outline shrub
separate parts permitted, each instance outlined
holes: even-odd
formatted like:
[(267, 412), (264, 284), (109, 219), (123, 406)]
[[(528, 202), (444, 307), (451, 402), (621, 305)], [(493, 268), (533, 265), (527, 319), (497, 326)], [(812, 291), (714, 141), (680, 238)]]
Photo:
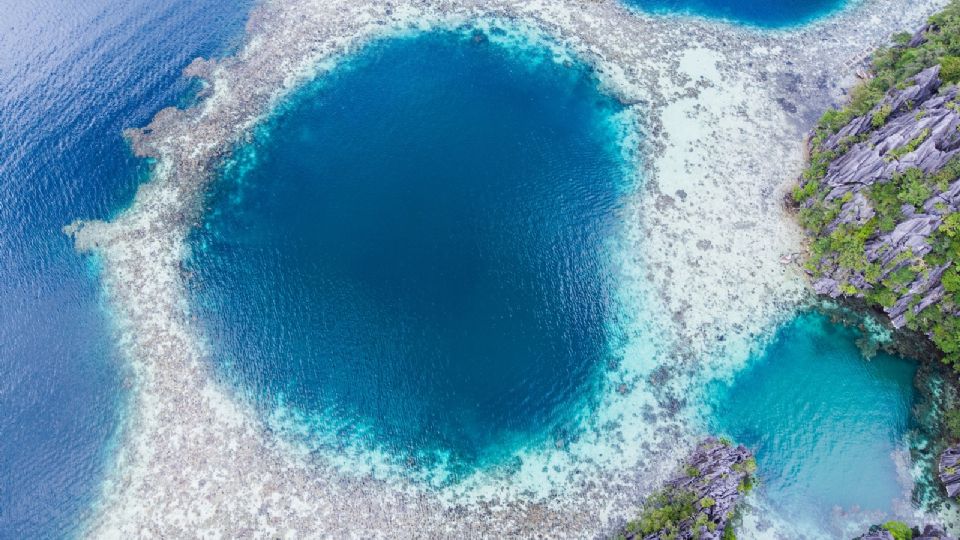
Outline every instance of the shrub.
[(954, 439), (960, 439), (960, 409), (953, 409), (944, 413), (944, 423), (948, 436)]
[(904, 523), (900, 521), (889, 521), (881, 527), (885, 530), (889, 531), (894, 538), (894, 540), (912, 540), (913, 536), (912, 529)]
[(955, 83), (960, 81), (960, 57), (956, 56), (944, 56), (940, 61), (941, 70), (940, 71), (940, 77), (944, 83)]
[(932, 190), (928, 187), (922, 171), (916, 168), (910, 168), (903, 173), (894, 176), (898, 177), (896, 181), (899, 185), (899, 192), (897, 195), (898, 200), (902, 202), (918, 208), (932, 196)]
[(747, 475), (751, 475), (755, 473), (757, 469), (757, 465), (756, 461), (754, 457), (749, 457), (749, 458), (740, 463), (734, 464), (731, 468), (736, 471), (744, 473)]
[(660, 531), (664, 531), (668, 535), (676, 535), (679, 531), (679, 526), (681, 522), (692, 517), (695, 512), (694, 504), (696, 501), (694, 493), (668, 488), (651, 496), (646, 502), (641, 518), (627, 523), (627, 531), (631, 533), (637, 533), (645, 535)]
[(954, 213), (947, 216), (944, 220), (939, 229), (945, 235), (950, 238), (956, 237), (960, 231), (960, 213)]
[(890, 104), (885, 104), (874, 112), (871, 119), (871, 124), (873, 128), (878, 128), (883, 126), (892, 112), (892, 108)]
[(797, 203), (801, 203), (811, 197), (817, 192), (819, 185), (816, 180), (811, 180), (801, 184), (794, 188), (793, 193), (793, 198)]
[(945, 271), (941, 277), (941, 283), (946, 291), (955, 294), (960, 292), (960, 273), (955, 266), (953, 266)]
[(830, 109), (823, 114), (818, 123), (818, 130), (829, 133), (836, 133), (852, 119), (852, 115), (843, 110), (837, 109)]

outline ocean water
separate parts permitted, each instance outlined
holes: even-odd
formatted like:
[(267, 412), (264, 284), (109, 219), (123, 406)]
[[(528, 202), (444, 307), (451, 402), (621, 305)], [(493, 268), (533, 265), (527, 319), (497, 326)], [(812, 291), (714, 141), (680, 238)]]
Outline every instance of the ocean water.
[(863, 513), (891, 513), (905, 498), (895, 455), (907, 449), (905, 437), (912, 426), (911, 409), (918, 398), (913, 383), (917, 363), (881, 352), (867, 361), (856, 344), (863, 335), (857, 330), (831, 322), (825, 315), (807, 311), (782, 327), (772, 342), (731, 385), (718, 385), (713, 396), (714, 415), (711, 428), (755, 450), (758, 464), (760, 498), (790, 523), (813, 530), (828, 531)]
[(122, 128), (142, 125), (163, 106), (175, 104), (189, 89), (179, 72), (194, 56), (226, 50), (243, 29), (247, 2), (130, 1), (119, 8), (115, 2), (93, 0), (81, 2), (50, 1), (0, 2), (0, 373), (0, 538), (56, 538), (72, 532), (93, 500), (116, 435), (122, 403), (123, 374), (110, 338), (110, 324), (97, 283), (96, 260), (78, 255), (60, 228), (78, 218), (104, 218), (128, 203), (147, 169), (131, 155), (121, 136)]
[(626, 4), (648, 12), (663, 14), (678, 13), (730, 20), (747, 25), (772, 28), (797, 26), (827, 15), (846, 6), (852, 0), (623, 0)]
[(337, 443), (364, 442), (421, 465), (445, 463), (455, 472), (505, 457), (513, 448), (549, 437), (563, 437), (566, 424), (595, 393), (612, 331), (612, 266), (604, 246), (615, 234), (620, 197), (629, 186), (614, 116), (621, 105), (597, 91), (597, 83), (583, 66), (555, 63), (544, 50), (505, 47), (478, 32), (437, 32), (375, 43), (327, 78), (300, 91), (229, 165), (210, 196), (205, 221), (192, 240), (195, 303), (207, 327), (216, 362), (271, 407), (291, 408), (327, 434), (335, 425)]
[[(322, 81), (299, 92), (232, 160), (208, 198), (204, 226), (192, 237), (193, 302), (203, 319), (221, 374), (259, 398), (267, 413), (291, 410), (317, 440), (347, 446), (359, 441), (417, 465), (445, 464), (456, 473), (498, 462), (522, 446), (553, 445), (573, 438), (602, 387), (612, 344), (622, 339), (615, 294), (617, 269), (607, 257), (624, 194), (631, 186), (617, 142), (617, 103), (601, 93), (584, 66), (555, 64), (541, 51), (508, 49), (475, 35), (441, 33), (375, 44)], [(131, 155), (120, 134), (125, 127), (145, 125), (162, 106), (188, 103), (192, 86), (179, 73), (194, 57), (228, 52), (240, 37), (249, 2), (193, 1), (67, 2), (51, 1), (0, 2), (0, 358), (0, 538), (69, 537), (94, 502), (122, 418), (125, 377), (110, 337), (110, 317), (97, 284), (97, 260), (77, 255), (60, 227), (78, 218), (106, 218), (127, 205), (149, 168)], [(791, 519), (818, 524), (832, 520), (834, 507), (887, 511), (901, 494), (892, 453), (902, 447), (913, 396), (911, 363), (884, 355), (865, 363), (853, 345), (857, 334), (814, 315), (801, 315), (729, 386), (715, 387), (713, 427), (758, 450), (762, 497)], [(769, 3), (626, 0), (646, 10), (702, 13), (762, 26), (788, 26), (827, 13), (841, 2)]]

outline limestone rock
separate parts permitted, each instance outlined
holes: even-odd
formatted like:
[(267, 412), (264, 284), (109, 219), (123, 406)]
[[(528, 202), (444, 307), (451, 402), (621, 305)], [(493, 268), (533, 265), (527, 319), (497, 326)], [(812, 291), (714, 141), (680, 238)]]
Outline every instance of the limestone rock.
[[(957, 540), (953, 537), (948, 535), (939, 526), (927, 524), (922, 530), (917, 527), (914, 528), (913, 540)], [(873, 526), (869, 532), (854, 540), (895, 540), (893, 535), (888, 531), (879, 526)]]
[(703, 441), (685, 461), (677, 476), (666, 484), (663, 493), (686, 494), (694, 501), (694, 513), (680, 523), (676, 536), (670, 536), (669, 530), (649, 533), (627, 531), (624, 536), (629, 540), (660, 540), (664, 538), (714, 540), (719, 540), (743, 493), (744, 487), (753, 473), (755, 466), (751, 452), (743, 446), (736, 446), (712, 437)]
[(949, 448), (942, 453), (939, 463), (939, 478), (945, 487), (949, 497), (956, 497), (960, 492), (960, 444)]
[[(887, 182), (911, 169), (918, 169), (925, 174), (936, 173), (960, 154), (960, 99), (957, 86), (942, 87), (939, 64), (922, 71), (908, 80), (910, 86), (892, 90), (868, 113), (854, 119), (819, 145), (819, 149), (837, 153), (818, 185), (819, 192), (825, 201), (843, 201), (836, 216), (822, 231), (828, 235), (842, 225), (864, 225), (877, 214), (866, 194), (875, 184)], [(866, 242), (866, 261), (880, 267), (879, 280), (873, 277), (872, 282), (882, 281), (901, 268), (909, 266), (932, 250), (930, 239), (943, 223), (946, 216), (960, 210), (960, 179), (954, 179), (944, 191), (937, 190), (920, 206), (904, 205), (901, 216), (891, 231), (874, 233)], [(901, 328), (907, 324), (912, 315), (941, 301), (946, 296), (940, 278), (953, 262), (948, 260), (944, 265), (920, 270), (912, 282), (898, 287), (896, 301), (885, 309), (894, 327)], [(818, 293), (835, 297), (853, 293), (845, 283), (857, 288), (856, 297), (871, 287), (864, 275), (843, 267), (835, 254), (829, 254), (820, 260), (814, 288)], [(926, 26), (911, 41), (923, 40)], [(880, 127), (876, 126), (875, 118), (884, 120)], [(817, 196), (803, 203), (809, 207)]]

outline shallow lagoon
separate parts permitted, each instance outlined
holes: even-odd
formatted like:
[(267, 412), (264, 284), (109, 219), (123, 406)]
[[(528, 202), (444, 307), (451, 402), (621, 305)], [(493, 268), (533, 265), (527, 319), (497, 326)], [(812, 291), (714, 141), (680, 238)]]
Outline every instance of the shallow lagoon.
[(904, 471), (899, 471), (897, 454), (907, 452), (906, 435), (911, 426), (911, 408), (918, 398), (913, 383), (916, 367), (915, 362), (881, 352), (866, 360), (856, 342), (864, 336), (858, 330), (832, 322), (826, 315), (807, 311), (780, 328), (771, 344), (729, 385), (717, 385), (713, 399), (714, 415), (711, 428), (755, 450), (758, 464), (760, 497), (787, 521), (814, 530), (844, 523), (837, 512), (856, 515), (860, 512), (874, 514), (875, 522), (895, 511), (895, 504), (910, 500), (910, 486), (902, 486)]

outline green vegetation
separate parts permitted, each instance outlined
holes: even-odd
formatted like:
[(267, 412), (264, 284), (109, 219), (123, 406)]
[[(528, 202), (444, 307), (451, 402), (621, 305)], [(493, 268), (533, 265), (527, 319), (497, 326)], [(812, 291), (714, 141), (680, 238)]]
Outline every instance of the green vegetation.
[[(904, 208), (912, 206), (916, 211), (935, 194), (946, 190), (960, 175), (960, 159), (954, 159), (939, 171), (926, 175), (916, 167), (906, 170), (861, 192), (877, 215), (865, 222), (832, 226), (843, 205), (852, 200), (850, 196), (828, 198), (821, 184), (830, 164), (855, 144), (868, 140), (872, 132), (841, 140), (833, 149), (825, 149), (824, 142), (854, 119), (868, 114), (872, 130), (882, 128), (892, 115), (904, 112), (879, 103), (890, 90), (907, 88), (916, 74), (929, 67), (940, 64), (943, 88), (960, 81), (960, 0), (954, 0), (942, 12), (930, 18), (925, 43), (908, 49), (909, 33), (893, 36), (893, 46), (876, 51), (872, 60), (874, 77), (853, 89), (848, 104), (842, 108), (827, 111), (816, 126), (811, 144), (810, 162), (792, 196), (800, 206), (798, 220), (814, 237), (807, 267), (817, 277), (822, 268), (831, 268), (843, 294), (863, 296), (870, 303), (889, 309), (905, 293), (911, 283), (936, 268), (951, 263), (940, 279), (947, 293), (943, 300), (917, 313), (908, 308), (906, 320), (909, 329), (927, 334), (944, 354), (944, 360), (960, 371), (960, 320), (951, 313), (960, 310), (960, 272), (952, 261), (960, 262), (960, 214), (946, 216), (942, 225), (930, 238), (932, 251), (922, 257), (909, 253), (902, 254), (885, 268), (867, 259), (865, 247), (868, 241), (880, 234), (891, 232), (904, 217)], [(889, 162), (898, 161), (918, 148), (931, 135), (928, 129), (908, 142), (887, 152), (883, 159)], [(960, 112), (960, 103), (947, 103), (948, 107)], [(915, 104), (907, 103), (904, 108), (911, 110)], [(919, 119), (923, 116), (918, 112), (913, 115)], [(921, 300), (915, 297), (913, 307)]]
[(946, 56), (940, 59), (941, 71), (941, 79), (947, 83), (955, 83), (960, 81), (960, 57), (956, 56)]
[(661, 531), (663, 540), (670, 540), (677, 537), (680, 525), (683, 521), (694, 518), (696, 498), (694, 494), (688, 491), (667, 488), (651, 496), (646, 502), (643, 513), (639, 519), (629, 522), (626, 529), (628, 533), (645, 535)]
[(700, 471), (697, 467), (691, 465), (686, 468), (686, 473), (688, 477), (695, 478), (699, 476), (700, 476), (701, 472)]
[(751, 457), (746, 460), (740, 463), (734, 464), (731, 468), (735, 471), (744, 473), (749, 476), (754, 474), (757, 469), (757, 465), (755, 457)]
[(944, 413), (944, 423), (948, 436), (953, 439), (960, 439), (960, 409), (953, 409)]
[(895, 540), (912, 540), (913, 536), (911, 528), (903, 522), (899, 521), (889, 521), (882, 526), (883, 530), (889, 531)]
[(754, 480), (752, 476), (745, 476), (741, 481), (738, 486), (738, 492), (745, 495), (749, 493), (753, 488), (755, 484)]
[(892, 112), (892, 106), (888, 104), (881, 106), (876, 112), (873, 113), (871, 123), (874, 128), (878, 128), (883, 126)]

